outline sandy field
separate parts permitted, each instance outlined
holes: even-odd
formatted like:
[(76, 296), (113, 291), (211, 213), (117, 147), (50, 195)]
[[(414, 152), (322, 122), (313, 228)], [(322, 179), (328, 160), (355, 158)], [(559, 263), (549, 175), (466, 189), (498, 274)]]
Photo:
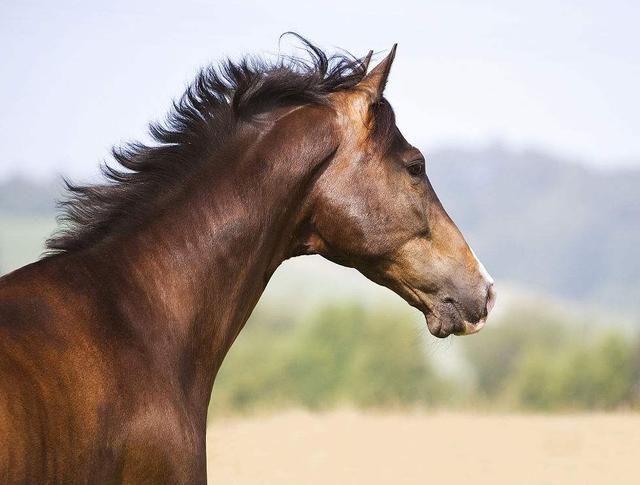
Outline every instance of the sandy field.
[(537, 485), (640, 484), (640, 414), (544, 416), (444, 414), (365, 414), (349, 411), (339, 411), (326, 414), (295, 412), (248, 418), (215, 418), (208, 433), (209, 483), (242, 485), (253, 484), (474, 484), (533, 484)]

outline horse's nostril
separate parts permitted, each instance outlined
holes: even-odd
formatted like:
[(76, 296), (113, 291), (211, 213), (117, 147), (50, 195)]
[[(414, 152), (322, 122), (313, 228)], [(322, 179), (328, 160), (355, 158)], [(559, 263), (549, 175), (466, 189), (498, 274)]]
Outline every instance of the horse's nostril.
[(486, 308), (486, 312), (487, 316), (490, 313), (494, 306), (496, 301), (496, 292), (493, 284), (491, 284), (488, 289), (487, 295)]

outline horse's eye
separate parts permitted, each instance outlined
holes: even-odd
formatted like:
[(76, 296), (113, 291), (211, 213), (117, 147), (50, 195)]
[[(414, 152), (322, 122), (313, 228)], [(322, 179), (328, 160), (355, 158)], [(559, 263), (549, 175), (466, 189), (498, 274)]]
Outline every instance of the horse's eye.
[(412, 162), (407, 166), (407, 170), (411, 176), (416, 177), (421, 177), (425, 175), (425, 160), (417, 160)]

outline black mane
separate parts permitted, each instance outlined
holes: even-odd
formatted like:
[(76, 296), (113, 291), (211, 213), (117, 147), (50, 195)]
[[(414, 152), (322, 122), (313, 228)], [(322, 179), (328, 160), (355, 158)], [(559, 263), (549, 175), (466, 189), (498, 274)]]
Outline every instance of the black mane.
[(239, 62), (225, 61), (219, 66), (210, 66), (202, 70), (173, 107), (165, 122), (150, 124), (150, 133), (155, 144), (132, 143), (112, 150), (115, 163), (103, 165), (102, 172), (107, 181), (97, 185), (76, 185), (65, 180), (67, 192), (65, 199), (59, 204), (63, 211), (58, 219), (62, 227), (47, 241), (48, 255), (79, 250), (90, 246), (123, 226), (141, 221), (157, 203), (159, 194), (171, 193), (179, 189), (180, 182), (196, 170), (202, 154), (214, 144), (219, 144), (234, 132), (237, 121), (284, 104), (326, 103), (327, 94), (353, 88), (366, 74), (366, 61), (347, 54), (328, 55), (305, 39), (297, 36), (301, 40), (307, 54), (306, 58), (282, 56), (272, 62), (253, 57), (245, 58)]

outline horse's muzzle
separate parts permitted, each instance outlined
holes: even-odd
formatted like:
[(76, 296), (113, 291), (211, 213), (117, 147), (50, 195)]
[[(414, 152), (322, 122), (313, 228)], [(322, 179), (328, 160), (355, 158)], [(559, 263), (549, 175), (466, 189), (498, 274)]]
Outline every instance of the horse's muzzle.
[(430, 333), (439, 338), (445, 338), (452, 334), (460, 336), (465, 335), (470, 335), (479, 332), (484, 326), (489, 313), (494, 307), (496, 299), (496, 292), (492, 283), (487, 288), (481, 312), (474, 312), (466, 311), (463, 305), (451, 298), (445, 298), (437, 304), (429, 311), (424, 313)]

